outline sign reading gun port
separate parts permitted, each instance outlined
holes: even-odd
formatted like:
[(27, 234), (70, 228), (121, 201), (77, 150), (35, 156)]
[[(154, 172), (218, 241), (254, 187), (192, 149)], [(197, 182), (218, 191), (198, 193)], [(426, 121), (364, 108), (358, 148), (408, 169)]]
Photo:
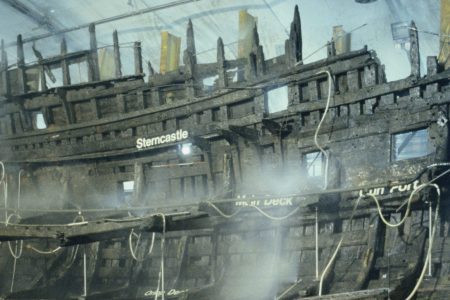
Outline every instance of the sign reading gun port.
[(138, 138), (136, 141), (136, 145), (137, 149), (140, 149), (147, 148), (163, 144), (177, 142), (186, 139), (189, 135), (188, 131), (186, 131), (182, 129), (178, 129), (173, 133), (159, 136), (151, 138)]

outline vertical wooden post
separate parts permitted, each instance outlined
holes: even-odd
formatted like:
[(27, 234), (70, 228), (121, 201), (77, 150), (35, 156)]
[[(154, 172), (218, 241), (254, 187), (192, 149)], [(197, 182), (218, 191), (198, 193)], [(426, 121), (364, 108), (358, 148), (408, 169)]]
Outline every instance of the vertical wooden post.
[(3, 95), (8, 96), (10, 93), (9, 79), (8, 68), (8, 60), (6, 51), (5, 50), (4, 41), (2, 38), (1, 43), (1, 54), (0, 75), (0, 81), (1, 85), (0, 86), (0, 94)]
[(420, 61), (419, 44), (418, 33), (417, 28), (414, 22), (412, 20), (409, 31), (410, 41), (410, 56), (411, 72), (411, 76), (418, 78), (420, 78)]
[(151, 82), (153, 75), (154, 77), (155, 72), (150, 61), (147, 61), (148, 78), (148, 82)]
[[(252, 44), (251, 50), (248, 56), (247, 65), (245, 70), (246, 78), (247, 81), (251, 81), (255, 79), (257, 77), (258, 73), (258, 66), (257, 60), (258, 62), (257, 54), (259, 46), (259, 37), (257, 29), (257, 26), (255, 25), (252, 32), (252, 37), (251, 46)], [(264, 54), (263, 56), (262, 54), (263, 58), (264, 60)]]
[(302, 44), (301, 23), (300, 16), (298, 6), (295, 7), (293, 22), (291, 23), (289, 39), (285, 41), (285, 53), (286, 61), (287, 65), (294, 65), (302, 61)]
[(327, 42), (327, 57), (331, 57), (336, 56), (336, 51), (335, 44), (334, 40)]
[(260, 44), (257, 49), (256, 56), (257, 75), (260, 76), (264, 75), (266, 70), (265, 59), (263, 48)]
[(61, 42), (61, 44), (60, 49), (62, 58), (61, 65), (62, 72), (63, 78), (63, 83), (65, 86), (71, 84), (71, 81), (69, 67), (68, 63), (65, 57), (67, 53), (67, 47), (66, 40), (64, 37)]
[(191, 19), (189, 19), (187, 31), (187, 39), (186, 41), (187, 45), (187, 49), (186, 49), (192, 57), (193, 64), (196, 64), (197, 62), (196, 55), (196, 51), (195, 42), (193, 25)]
[(133, 200), (132, 204), (137, 206), (141, 206), (145, 203), (142, 203), (144, 193), (145, 179), (144, 171), (144, 167), (142, 163), (137, 163), (137, 161), (134, 165), (134, 183)]
[(228, 84), (228, 80), (226, 72), (226, 63), (224, 49), (224, 45), (222, 39), (223, 38), (219, 38), (217, 42), (217, 62), (218, 80), (218, 84), (219, 88), (225, 88)]
[(91, 109), (93, 113), (93, 117), (96, 119), (99, 119), (100, 117), (98, 106), (98, 104), (96, 98), (92, 98), (90, 99)]
[(74, 111), (71, 103), (67, 101), (66, 96), (67, 98), (67, 91), (63, 89), (57, 89), (57, 93), (60, 99), (66, 116), (67, 124), (74, 124), (76, 120), (75, 119), (75, 113)]
[(113, 42), (114, 54), (115, 70), (115, 74), (116, 78), (118, 78), (122, 77), (121, 65), (120, 52), (118, 36), (118, 34), (117, 30), (114, 30), (113, 35)]
[(118, 108), (118, 112), (121, 113), (126, 113), (125, 98), (123, 94), (117, 94), (116, 97), (116, 104)]
[(195, 77), (196, 71), (195, 73), (197, 59), (196, 59), (194, 34), (193, 27), (191, 20), (189, 20), (187, 31), (187, 47), (184, 53), (183, 58), (185, 66), (185, 76), (186, 94), (187, 98), (192, 98), (196, 96), (195, 90), (196, 82)]
[(134, 42), (134, 55), (135, 71), (135, 75), (140, 75), (143, 73), (142, 54), (141, 46), (141, 42)]
[(41, 91), (47, 91), (46, 76), (45, 65), (41, 63), (39, 67), (40, 78), (41, 82), (40, 81)]
[(96, 81), (100, 80), (100, 75), (98, 59), (97, 46), (96, 36), (95, 29), (95, 23), (94, 25), (93, 23), (89, 25), (90, 43), (90, 53), (88, 63), (89, 61), (89, 81)]
[(25, 66), (25, 62), (22, 37), (20, 34), (17, 37), (17, 78), (18, 94), (22, 94), (26, 92), (26, 87)]

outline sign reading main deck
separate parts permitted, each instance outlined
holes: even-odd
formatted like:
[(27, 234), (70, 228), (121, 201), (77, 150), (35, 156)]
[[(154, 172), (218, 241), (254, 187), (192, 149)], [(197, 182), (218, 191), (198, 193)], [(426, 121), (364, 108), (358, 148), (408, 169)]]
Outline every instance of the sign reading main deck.
[(285, 206), (291, 206), (293, 205), (292, 201), (293, 199), (292, 197), (289, 197), (285, 198), (281, 198), (261, 199), (257, 199), (241, 200), (235, 201), (235, 206), (243, 207), (252, 206), (276, 207)]
[(177, 129), (176, 132), (155, 137), (151, 138), (138, 138), (136, 141), (136, 145), (137, 149), (140, 149), (147, 148), (163, 144), (176, 142), (181, 141), (188, 138), (189, 135), (188, 131), (186, 131), (182, 129)]

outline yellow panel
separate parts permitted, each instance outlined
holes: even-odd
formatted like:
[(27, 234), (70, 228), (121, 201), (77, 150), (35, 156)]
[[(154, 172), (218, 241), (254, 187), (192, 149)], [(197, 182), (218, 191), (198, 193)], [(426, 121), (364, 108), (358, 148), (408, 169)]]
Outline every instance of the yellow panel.
[(338, 25), (333, 27), (333, 40), (335, 44), (336, 55), (337, 54), (342, 54), (350, 51), (350, 34), (344, 31), (342, 25)]
[(239, 29), (238, 52), (238, 58), (246, 58), (252, 49), (252, 32), (257, 22), (257, 18), (254, 17), (245, 10), (241, 10), (239, 13)]
[(441, 0), (441, 23), (440, 34), (441, 32), (440, 41), (440, 48), (439, 63), (445, 67), (445, 69), (450, 68), (450, 0)]
[(114, 54), (113, 50), (109, 48), (102, 48), (98, 50), (99, 63), (100, 79), (103, 80), (111, 79), (115, 77), (115, 71)]
[(161, 34), (161, 46), (160, 69), (160, 74), (164, 74), (168, 72), (176, 70), (179, 66), (179, 58), (180, 54), (181, 38), (175, 36), (164, 30)]

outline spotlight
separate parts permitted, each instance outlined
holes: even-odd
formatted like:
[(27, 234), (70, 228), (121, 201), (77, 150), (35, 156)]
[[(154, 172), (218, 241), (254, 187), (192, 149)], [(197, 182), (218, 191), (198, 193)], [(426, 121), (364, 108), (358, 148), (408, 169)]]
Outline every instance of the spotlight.
[(185, 144), (181, 144), (180, 149), (181, 153), (186, 156), (191, 154), (192, 150), (192, 143), (183, 143)]

